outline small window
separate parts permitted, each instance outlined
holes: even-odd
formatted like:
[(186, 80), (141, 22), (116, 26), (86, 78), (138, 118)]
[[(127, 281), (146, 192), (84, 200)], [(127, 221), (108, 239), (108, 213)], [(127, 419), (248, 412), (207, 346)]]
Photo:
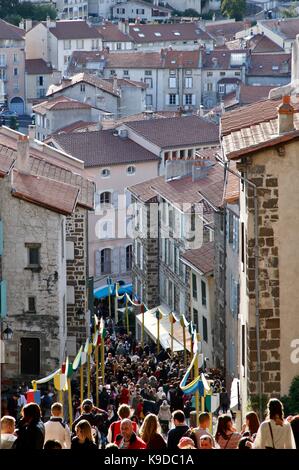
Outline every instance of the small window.
[(192, 295), (194, 299), (197, 299), (197, 279), (195, 274), (193, 272), (192, 275)]
[(126, 248), (126, 270), (129, 271), (132, 269), (132, 264), (133, 254), (132, 245), (128, 245)]
[(136, 173), (136, 167), (134, 166), (128, 166), (127, 170), (127, 174), (130, 175), (132, 175)]
[(207, 76), (213, 76), (213, 72), (207, 72)]
[(111, 204), (111, 193), (106, 191), (107, 192), (102, 192), (100, 195), (100, 204)]
[(225, 85), (223, 84), (219, 84), (218, 86), (218, 90), (220, 94), (224, 94), (225, 92)]
[(36, 313), (36, 298), (32, 296), (28, 297), (28, 312)]
[(18, 76), (18, 68), (14, 68), (13, 70), (14, 76)]
[(201, 281), (201, 289), (202, 301), (202, 305), (205, 306), (206, 306), (206, 283), (203, 281)]
[(28, 252), (28, 268), (39, 268), (40, 266), (40, 244), (28, 244), (26, 245)]
[(220, 74), (220, 76), (225, 76), (226, 74), (226, 72), (225, 71), (221, 71)]
[(150, 70), (145, 70), (145, 76), (151, 76), (152, 75), (152, 71)]
[(128, 76), (129, 75), (129, 71), (127, 70), (123, 70), (123, 74), (124, 76)]
[(197, 330), (198, 328), (198, 310), (194, 308), (193, 309), (193, 323), (195, 326)]
[(115, 70), (110, 70), (110, 75), (113, 76), (115, 75)]
[(106, 178), (110, 176), (110, 170), (107, 168), (106, 168), (102, 170), (101, 173), (101, 177)]
[(208, 340), (208, 329), (207, 318), (203, 316), (202, 318), (203, 322), (203, 339), (207, 344)]
[(80, 84), (80, 90), (81, 92), (85, 92), (85, 84)]
[(39, 86), (43, 86), (44, 84), (44, 80), (43, 76), (39, 76)]

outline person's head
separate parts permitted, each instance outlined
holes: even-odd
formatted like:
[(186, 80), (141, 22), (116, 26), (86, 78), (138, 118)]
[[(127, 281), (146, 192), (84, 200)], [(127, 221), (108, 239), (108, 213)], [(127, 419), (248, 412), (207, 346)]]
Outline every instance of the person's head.
[(172, 417), (174, 425), (176, 426), (184, 424), (185, 420), (185, 416), (184, 412), (180, 410), (177, 410), (172, 413)]
[(205, 429), (209, 428), (210, 424), (210, 416), (208, 412), (203, 412), (199, 414), (199, 427), (203, 429)]
[(179, 442), (178, 444), (178, 448), (181, 449), (194, 449), (196, 448), (194, 443), (192, 439), (189, 437), (182, 437)]
[(140, 431), (140, 435), (143, 441), (147, 443), (149, 442), (153, 435), (155, 435), (158, 431), (159, 433), (159, 424), (157, 416), (153, 414), (148, 414), (145, 418), (141, 428)]
[(213, 442), (211, 436), (207, 435), (202, 435), (200, 438), (200, 449), (212, 449), (213, 447)]
[(27, 423), (36, 422), (40, 420), (41, 418), (41, 411), (39, 405), (35, 403), (29, 403), (23, 407), (22, 412), (21, 412), (24, 419)]
[(1, 419), (1, 434), (13, 434), (15, 429), (15, 418), (11, 416), (3, 416)]
[(246, 413), (246, 424), (251, 434), (256, 434), (258, 430), (260, 423), (257, 414), (253, 411)]
[(58, 440), (48, 440), (44, 445), (44, 450), (55, 450), (62, 449), (62, 446)]
[(280, 400), (273, 398), (268, 401), (267, 408), (267, 417), (270, 419), (274, 419), (274, 420), (278, 418), (282, 420), (284, 419), (284, 411), (283, 406)]
[(238, 445), (238, 449), (243, 450), (248, 450), (252, 448), (252, 439), (251, 441), (250, 437), (242, 437), (239, 442)]
[(232, 430), (233, 425), (231, 416), (225, 414), (220, 416), (219, 415), (217, 428), (216, 435), (216, 439), (217, 439), (221, 436), (225, 439), (227, 439), (227, 433), (231, 432)]
[(89, 399), (85, 399), (82, 403), (81, 408), (82, 412), (87, 413), (91, 413), (91, 412), (93, 408), (93, 404), (91, 400)]
[(133, 431), (132, 421), (130, 419), (126, 418), (121, 421), (120, 430), (121, 434), (125, 440), (129, 440), (131, 438)]
[(85, 442), (85, 440), (92, 441), (93, 443), (92, 429), (90, 423), (86, 420), (81, 420), (76, 426), (75, 428), (76, 434), (80, 442)]
[(120, 419), (123, 420), (130, 417), (131, 411), (129, 406), (125, 404), (123, 404), (119, 406), (117, 413)]
[(63, 413), (63, 405), (61, 403), (57, 402), (53, 404), (52, 403), (51, 409), (51, 413), (53, 417), (62, 417)]
[(112, 443), (108, 443), (105, 448), (105, 450), (109, 450), (109, 449), (113, 450), (115, 449), (119, 449), (119, 448), (116, 444)]

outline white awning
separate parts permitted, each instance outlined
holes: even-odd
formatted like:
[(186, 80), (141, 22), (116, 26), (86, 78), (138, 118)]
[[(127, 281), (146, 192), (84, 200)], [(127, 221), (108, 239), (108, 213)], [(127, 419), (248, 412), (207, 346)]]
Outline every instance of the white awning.
[[(144, 313), (144, 325), (145, 331), (151, 338), (156, 344), (157, 340), (157, 323), (156, 312), (158, 308), (163, 316), (160, 322), (160, 344), (164, 350), (171, 349), (171, 327), (168, 316), (170, 312), (168, 308), (162, 304), (157, 307), (149, 310)], [(173, 327), (173, 351), (175, 352), (184, 351), (183, 342), (183, 329), (178, 320)], [(187, 328), (185, 329), (186, 335), (186, 348), (189, 352), (191, 347), (190, 340), (190, 335)], [(138, 314), (136, 318), (139, 325), (142, 326), (142, 314)]]

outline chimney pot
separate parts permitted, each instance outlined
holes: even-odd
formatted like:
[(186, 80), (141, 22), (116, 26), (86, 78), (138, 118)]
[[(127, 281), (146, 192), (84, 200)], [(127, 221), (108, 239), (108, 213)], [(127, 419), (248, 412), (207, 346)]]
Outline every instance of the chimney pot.
[(279, 135), (284, 133), (293, 131), (294, 129), (294, 108), (291, 104), (291, 99), (290, 95), (284, 95), (282, 99), (282, 103), (279, 105), (277, 109), (278, 113), (278, 131)]

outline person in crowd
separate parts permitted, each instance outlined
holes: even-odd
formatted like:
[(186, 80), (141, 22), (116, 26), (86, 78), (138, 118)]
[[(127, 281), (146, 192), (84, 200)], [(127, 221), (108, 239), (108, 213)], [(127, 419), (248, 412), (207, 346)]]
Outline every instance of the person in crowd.
[(194, 428), (193, 432), (194, 432), (196, 439), (197, 447), (199, 450), (200, 446), (200, 437), (204, 435), (207, 435), (211, 437), (212, 441), (212, 446), (216, 448), (216, 443), (213, 437), (210, 433), (209, 431), (210, 425), (210, 416), (208, 412), (201, 412), (198, 417), (199, 425), (198, 427)]
[(83, 420), (87, 420), (90, 424), (92, 426), (96, 427), (99, 433), (105, 433), (105, 426), (108, 419), (108, 415), (106, 411), (99, 409), (95, 407), (90, 399), (86, 399), (82, 402), (81, 409), (81, 415), (73, 422), (72, 429), (72, 433), (75, 434), (75, 428), (78, 423)]
[(162, 404), (161, 404), (159, 409), (158, 416), (163, 432), (167, 434), (169, 430), (169, 424), (171, 420), (172, 416), (170, 409), (170, 407), (166, 399), (165, 399)]
[(142, 440), (146, 443), (147, 447), (146, 448), (151, 450), (162, 449), (166, 449), (166, 443), (162, 436), (160, 432), (160, 427), (158, 419), (155, 414), (148, 414), (145, 418), (139, 433)]
[(258, 430), (253, 446), (254, 449), (264, 449), (268, 448), (277, 449), (295, 449), (296, 446), (291, 424), (284, 419), (284, 412), (282, 403), (276, 397), (269, 400), (267, 407), (267, 415), (266, 420), (262, 422)]
[(71, 434), (68, 425), (64, 422), (63, 417), (63, 405), (57, 402), (51, 405), (51, 415), (50, 420), (45, 423), (45, 444), (49, 440), (54, 440), (58, 441), (61, 445), (62, 449), (71, 449)]
[(35, 403), (29, 403), (23, 407), (21, 414), (23, 415), (19, 423), (18, 428), (16, 431), (17, 435), (17, 438), (14, 443), (13, 447), (19, 450), (23, 450), (42, 449), (44, 444), (45, 430), (43, 422), (41, 420), (41, 411), (39, 406)]
[(16, 436), (14, 435), (15, 427), (15, 418), (11, 416), (3, 416), (1, 419), (1, 436), (0, 449), (11, 449), (16, 439)]
[(209, 434), (204, 434), (200, 436), (199, 441), (199, 449), (214, 449), (214, 441), (213, 437)]
[(218, 419), (217, 431), (216, 432), (215, 439), (217, 443), (221, 449), (235, 449), (238, 447), (238, 443), (241, 438), (242, 437), (240, 433), (236, 432), (235, 428), (234, 428), (231, 416), (224, 414), (226, 415), (221, 415)]
[(292, 416), (289, 422), (290, 422), (292, 429), (296, 445), (296, 448), (299, 449), (299, 415), (295, 415), (297, 416)]
[(61, 444), (58, 440), (52, 439), (47, 441), (46, 441), (44, 446), (44, 450), (58, 450), (63, 449), (63, 448)]
[(196, 449), (194, 442), (190, 437), (182, 437), (179, 442), (177, 447), (180, 449)]
[(175, 427), (168, 432), (167, 447), (169, 449), (177, 449), (180, 439), (186, 434), (189, 429), (185, 422), (185, 416), (183, 411), (181, 410), (177, 410), (172, 413), (172, 417), (173, 423)]
[(249, 438), (250, 436), (253, 441), (255, 439), (257, 431), (258, 431), (260, 424), (259, 419), (256, 412), (252, 411), (246, 414), (245, 419), (245, 423), (243, 424), (241, 433), (244, 437), (244, 432), (249, 432)]
[(71, 445), (71, 450), (97, 450), (98, 448), (94, 440), (92, 432), (92, 428), (89, 421), (82, 419), (76, 424), (75, 428), (76, 436), (72, 438)]
[(115, 443), (118, 445), (119, 449), (129, 449), (127, 450), (136, 449), (146, 449), (147, 446), (145, 442), (137, 436), (137, 435), (133, 430), (133, 424), (130, 419), (126, 418), (126, 419), (122, 420), (120, 428), (120, 435), (116, 436)]
[[(131, 410), (129, 406), (125, 404), (122, 404), (118, 409), (117, 413), (119, 418), (119, 420), (112, 423), (111, 424), (108, 431), (107, 439), (109, 443), (113, 443), (115, 441), (116, 437), (116, 436), (120, 434), (120, 428), (122, 420), (127, 419), (129, 419), (131, 415)], [(133, 430), (136, 434), (137, 432), (137, 426), (136, 422), (133, 422), (132, 427), (133, 425)]]
[(230, 402), (227, 390), (223, 387), (220, 394), (220, 407), (222, 410), (224, 415), (225, 414), (227, 413), (229, 408)]

